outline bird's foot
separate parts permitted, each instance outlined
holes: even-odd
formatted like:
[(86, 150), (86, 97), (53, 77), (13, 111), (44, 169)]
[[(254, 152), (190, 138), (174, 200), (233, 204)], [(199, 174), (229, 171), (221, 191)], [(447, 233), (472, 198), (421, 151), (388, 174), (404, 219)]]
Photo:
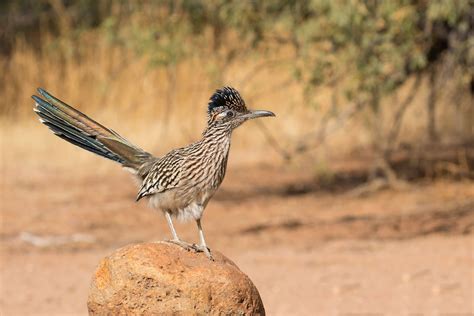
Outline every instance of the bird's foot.
[(205, 245), (198, 245), (194, 244), (193, 246), (196, 251), (199, 252), (204, 252), (209, 259), (209, 260), (214, 261), (214, 259), (209, 248)]
[(188, 243), (179, 239), (172, 239), (170, 240), (166, 240), (166, 242), (174, 244), (179, 246), (188, 251), (197, 251), (197, 250), (194, 244)]
[(205, 253), (208, 258), (213, 261), (214, 261), (210, 250), (207, 246), (203, 245), (199, 245), (193, 244), (183, 241), (179, 239), (173, 239), (169, 240), (165, 240), (165, 242), (175, 244), (179, 246), (188, 251), (201, 252)]

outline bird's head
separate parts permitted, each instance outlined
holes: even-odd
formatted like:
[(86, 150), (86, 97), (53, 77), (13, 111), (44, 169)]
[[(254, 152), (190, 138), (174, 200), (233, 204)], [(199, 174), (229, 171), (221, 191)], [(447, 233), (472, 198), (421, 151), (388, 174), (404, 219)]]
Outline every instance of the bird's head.
[(208, 125), (210, 126), (223, 127), (232, 130), (236, 128), (246, 121), (251, 119), (269, 116), (275, 116), (275, 114), (269, 111), (263, 110), (248, 110), (244, 101), (239, 92), (235, 89), (231, 87), (224, 87), (217, 90), (211, 97), (208, 104)]

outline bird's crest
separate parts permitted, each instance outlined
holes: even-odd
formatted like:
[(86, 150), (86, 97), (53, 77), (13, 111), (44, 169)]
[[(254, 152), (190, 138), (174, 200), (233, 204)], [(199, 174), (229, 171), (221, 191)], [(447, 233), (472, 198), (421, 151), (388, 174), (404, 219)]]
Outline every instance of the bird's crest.
[(247, 110), (245, 103), (240, 94), (237, 90), (231, 87), (224, 87), (217, 90), (211, 97), (208, 104), (208, 114), (212, 114), (214, 112), (219, 111), (223, 109), (231, 109), (240, 112), (246, 112)]

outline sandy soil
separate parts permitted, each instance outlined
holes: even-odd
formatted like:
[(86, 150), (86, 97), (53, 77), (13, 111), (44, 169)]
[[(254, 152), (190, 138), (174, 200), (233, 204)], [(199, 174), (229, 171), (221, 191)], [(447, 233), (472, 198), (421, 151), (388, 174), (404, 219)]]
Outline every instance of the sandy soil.
[[(251, 277), (261, 294), (269, 315), (474, 315), (474, 182), (442, 180), (413, 183), (403, 189), (382, 191), (361, 197), (347, 191), (315, 185), (308, 190), (299, 187), (314, 180), (307, 174), (261, 166), (248, 172), (232, 167), (222, 188), (206, 210), (204, 226), (210, 246), (223, 252)], [(135, 189), (127, 175), (118, 171), (105, 174), (77, 175), (71, 176), (42, 170), (35, 173), (30, 170), (5, 170), (2, 185), (1, 268), (0, 315), (83, 315), (87, 313), (85, 304), (91, 275), (100, 258), (126, 244), (168, 238), (168, 230), (161, 215), (149, 210), (144, 203), (134, 204)], [(181, 237), (190, 241), (196, 240), (197, 233), (193, 223), (176, 225)]]

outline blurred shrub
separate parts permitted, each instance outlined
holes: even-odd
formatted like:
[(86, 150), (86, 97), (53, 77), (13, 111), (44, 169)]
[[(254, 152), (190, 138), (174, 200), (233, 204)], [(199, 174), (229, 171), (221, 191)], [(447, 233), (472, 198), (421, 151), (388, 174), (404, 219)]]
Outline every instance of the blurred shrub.
[[(427, 76), (432, 90), (427, 102), (430, 137), (434, 139), (436, 135), (435, 119), (437, 90), (450, 81), (457, 91), (472, 93), (474, 88), (474, 38), (473, 34), (474, 6), (467, 0), (402, 0), (386, 1), (276, 0), (263, 1), (213, 0), (139, 0), (135, 1), (89, 0), (12, 0), (1, 2), (0, 37), (0, 51), (4, 57), (4, 65), (8, 65), (8, 58), (21, 38), (39, 53), (45, 52), (44, 45), (49, 45), (48, 54), (58, 54), (58, 63), (69, 55), (79, 61), (81, 54), (77, 39), (91, 31), (98, 33), (112, 45), (132, 51), (137, 55), (146, 57), (150, 65), (167, 69), (170, 81), (174, 80), (175, 66), (182, 61), (194, 58), (202, 61), (216, 85), (223, 83), (230, 64), (236, 60), (243, 61), (250, 57), (266, 60), (284, 55), (289, 56), (283, 66), (303, 87), (306, 103), (314, 105), (314, 97), (323, 86), (334, 90), (334, 106), (329, 112), (332, 117), (343, 113), (351, 104), (358, 111), (368, 111), (367, 123), (373, 134), (375, 147), (382, 151), (390, 147), (397, 135), (406, 106), (397, 109), (393, 131), (383, 136), (381, 122), (381, 106), (397, 106), (381, 102), (387, 97), (393, 95), (412, 77)], [(9, 113), (2, 108), (1, 113)]]
[(426, 69), (444, 53), (452, 54), (468, 75), (472, 75), (473, 7), (468, 0), (440, 0), (426, 1), (406, 0), (384, 1), (276, 0), (269, 1), (183, 0), (98, 1), (90, 0), (11, 0), (1, 2), (2, 17), (0, 25), (1, 52), (9, 54), (18, 36), (28, 37), (30, 45), (40, 46), (41, 35), (47, 33), (59, 37), (74, 36), (87, 29), (100, 28), (116, 43), (129, 46), (139, 53), (148, 53), (153, 64), (160, 65), (173, 63), (192, 54), (216, 54), (222, 49), (226, 50), (228, 60), (251, 49), (261, 53), (257, 48), (266, 48), (267, 52), (284, 45), (294, 47), (297, 69), (293, 72), (309, 86), (317, 86), (350, 75), (346, 95), (350, 98), (354, 97), (356, 90), (362, 99), (367, 97), (363, 93), (376, 90), (382, 93), (394, 91), (411, 73)]

